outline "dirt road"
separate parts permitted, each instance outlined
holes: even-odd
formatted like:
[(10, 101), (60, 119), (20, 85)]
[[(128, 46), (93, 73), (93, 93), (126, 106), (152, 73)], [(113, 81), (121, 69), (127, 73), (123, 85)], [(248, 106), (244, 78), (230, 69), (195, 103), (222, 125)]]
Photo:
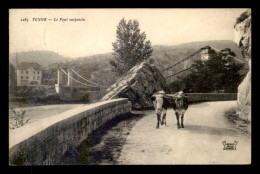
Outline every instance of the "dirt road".
[[(116, 118), (106, 124), (100, 129), (92, 133), (88, 140), (83, 142), (79, 149), (80, 157), (80, 164), (86, 165), (87, 164), (105, 165), (114, 164), (231, 164), (249, 164), (251, 156), (251, 135), (242, 132), (235, 128), (234, 124), (226, 119), (224, 115), (224, 111), (237, 106), (236, 101), (225, 101), (220, 102), (208, 102), (190, 105), (185, 115), (184, 121), (185, 129), (177, 129), (175, 114), (172, 109), (168, 109), (167, 114), (167, 125), (156, 129), (156, 116), (154, 110), (141, 111)], [(54, 105), (48, 106), (31, 107), (26, 108), (26, 113), (31, 122), (51, 115), (56, 114), (75, 107), (81, 107), (82, 105)], [(238, 140), (237, 150), (223, 150), (223, 140), (230, 144)]]
[[(134, 125), (126, 139), (120, 154), (117, 164), (198, 164), (249, 164), (251, 161), (251, 134), (244, 134), (235, 128), (233, 124), (224, 117), (224, 111), (237, 105), (236, 101), (223, 101), (219, 102), (207, 102), (198, 104), (190, 105), (185, 115), (184, 121), (185, 129), (177, 129), (176, 118), (173, 110), (168, 108), (167, 119), (167, 125), (156, 129), (156, 117), (153, 111), (146, 111), (144, 116)], [(227, 143), (234, 143), (234, 141), (238, 141), (238, 143), (235, 150), (223, 150), (224, 145), (222, 144), (223, 140)]]

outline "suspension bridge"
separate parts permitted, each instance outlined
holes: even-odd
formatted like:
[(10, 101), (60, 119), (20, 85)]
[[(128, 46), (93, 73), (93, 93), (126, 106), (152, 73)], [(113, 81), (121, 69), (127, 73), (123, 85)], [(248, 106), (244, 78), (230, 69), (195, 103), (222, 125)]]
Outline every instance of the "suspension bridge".
[(61, 99), (64, 100), (69, 100), (71, 101), (80, 100), (81, 97), (87, 92), (96, 92), (100, 90), (100, 85), (99, 85), (96, 83), (92, 82), (81, 76), (81, 75), (71, 68), (68, 69), (66, 73), (65, 69), (59, 68), (57, 72), (57, 84), (55, 84), (55, 89), (58, 94), (59, 94)]
[[(201, 49), (187, 57), (179, 61), (174, 64), (169, 66), (161, 71), (161, 72), (166, 79), (168, 84), (172, 83), (178, 80), (178, 76), (179, 77), (187, 76), (190, 72), (193, 67), (193, 63), (197, 60), (207, 60), (215, 54), (223, 51), (216, 48), (207, 46), (202, 48)], [(225, 57), (230, 58), (234, 61), (240, 63), (245, 63), (245, 61), (237, 58), (231, 55), (228, 55)]]

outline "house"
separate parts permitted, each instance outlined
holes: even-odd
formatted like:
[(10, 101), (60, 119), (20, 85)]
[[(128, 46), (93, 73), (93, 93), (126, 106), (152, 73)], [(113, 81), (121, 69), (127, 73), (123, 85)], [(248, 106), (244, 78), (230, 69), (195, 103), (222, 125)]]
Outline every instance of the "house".
[(25, 62), (23, 62), (19, 64), (17, 68), (17, 86), (36, 86), (41, 85), (42, 75), (42, 66), (37, 63)]
[(208, 46), (202, 48), (201, 47), (200, 52), (197, 53), (200, 54), (201, 58), (200, 56), (200, 59), (197, 60), (201, 60), (206, 61), (211, 57), (212, 57), (217, 54), (216, 50), (215, 50)]

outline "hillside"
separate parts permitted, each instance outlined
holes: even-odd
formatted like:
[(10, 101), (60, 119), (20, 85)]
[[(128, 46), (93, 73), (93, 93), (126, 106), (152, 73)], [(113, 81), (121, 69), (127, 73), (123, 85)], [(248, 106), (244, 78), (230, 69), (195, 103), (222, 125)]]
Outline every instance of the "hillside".
[(92, 81), (99, 84), (103, 87), (105, 88), (110, 86), (111, 85), (116, 82), (117, 77), (115, 73), (111, 71), (111, 68), (109, 62), (113, 57), (111, 53), (106, 53), (108, 54), (102, 54), (85, 57), (77, 58), (79, 59), (74, 59), (69, 62), (69, 66), (74, 68), (74, 70), (78, 71), (82, 76), (86, 77)]
[[(53, 79), (57, 79), (57, 71), (58, 67), (62, 67), (65, 71), (68, 67), (72, 68), (84, 77), (94, 82), (100, 84), (104, 89), (115, 83), (117, 78), (118, 78), (115, 73), (111, 71), (111, 67), (108, 60), (114, 59), (112, 53), (100, 54), (89, 56), (69, 59), (70, 61), (66, 60), (66, 58), (54, 52), (48, 51), (32, 51), (30, 52), (23, 52), (17, 53), (18, 57), (18, 63), (25, 61), (31, 61), (36, 62), (44, 66), (47, 70), (44, 74), (44, 78)], [(177, 45), (172, 46), (158, 45), (153, 46), (154, 51), (152, 57), (157, 63), (159, 71), (192, 54), (201, 48), (205, 46), (210, 46), (219, 49), (229, 48), (236, 53), (238, 58), (242, 58), (242, 56), (235, 43), (236, 42), (225, 40), (219, 41), (211, 41), (195, 42)], [(14, 55), (12, 55), (10, 61), (14, 63)]]
[(161, 70), (173, 64), (178, 61), (183, 59), (188, 56), (192, 54), (201, 48), (207, 46), (213, 47), (221, 50), (226, 48), (230, 48), (231, 50), (235, 52), (235, 53), (239, 59), (243, 59), (241, 53), (238, 48), (235, 42), (228, 40), (220, 40), (218, 41), (210, 41), (194, 42), (177, 45), (171, 46), (157, 45), (153, 46), (153, 50), (154, 48), (152, 59), (153, 57), (156, 61), (158, 65), (160, 70)]
[[(48, 51), (32, 51), (30, 52), (21, 52), (17, 53), (17, 62), (19, 63), (23, 61), (36, 62), (42, 65), (46, 69), (43, 73), (43, 79), (47, 80), (46, 84), (53, 86), (56, 82), (57, 76), (57, 72), (58, 68), (62, 67), (66, 72), (68, 68), (71, 68), (87, 79), (91, 81), (100, 85), (101, 91), (92, 93), (91, 91), (89, 94), (92, 102), (99, 99), (105, 94), (107, 88), (116, 83), (119, 78), (117, 74), (111, 71), (111, 67), (108, 60), (114, 59), (112, 53), (100, 54), (90, 56), (68, 59), (54, 52)], [(171, 65), (182, 59), (183, 59), (197, 51), (201, 48), (205, 46), (210, 46), (221, 50), (222, 49), (229, 48), (236, 53), (238, 58), (242, 58), (241, 54), (236, 45), (233, 41), (208, 41), (204, 42), (195, 42), (177, 45), (172, 46), (158, 45), (153, 46), (154, 51), (152, 57), (157, 63), (157, 67), (160, 71)], [(15, 64), (14, 53), (10, 57), (10, 62)]]
[(67, 61), (66, 57), (63, 56), (51, 51), (30, 51), (26, 52), (17, 52), (15, 55), (14, 53), (10, 55), (10, 60), (9, 58), (10, 63), (11, 63), (16, 66), (22, 62), (34, 62), (38, 63), (44, 67), (45, 67), (51, 64), (56, 63), (65, 62)]
[[(235, 42), (228, 40), (221, 40), (219, 41), (210, 41), (194, 42), (177, 45), (173, 46), (157, 45), (153, 46), (153, 50), (152, 58), (156, 60), (159, 69), (161, 70), (177, 62), (178, 61), (183, 59), (197, 51), (201, 48), (206, 46), (210, 46), (221, 50), (226, 48), (230, 48), (231, 50), (235, 52), (235, 53), (239, 59), (243, 59), (241, 53), (238, 48)], [(113, 57), (112, 53), (108, 53), (106, 54), (102, 54), (84, 57), (74, 59), (69, 63), (77, 64), (88, 69), (88, 72), (95, 72), (92, 77), (93, 80), (97, 80), (93, 78), (95, 78), (95, 74), (99, 72), (104, 72), (101, 74), (105, 74), (105, 72), (109, 72), (110, 70), (109, 60), (113, 59)], [(87, 76), (90, 74), (86, 74)]]
[[(218, 41), (208, 41), (194, 42), (177, 45), (170, 46), (160, 45), (153, 45), (153, 51), (152, 57), (156, 60), (159, 66), (163, 66), (164, 67), (173, 64), (178, 61), (190, 55), (195, 52), (199, 49), (206, 46), (210, 46), (219, 49), (229, 48), (237, 54), (237, 57), (242, 59), (242, 56), (237, 46), (234, 41), (228, 40), (220, 40)], [(18, 52), (17, 55), (13, 54), (10, 55), (10, 62), (15, 65), (20, 63), (24, 61), (29, 62), (36, 62), (40, 64), (45, 67), (52, 64), (57, 63), (61, 63), (68, 62), (69, 59), (73, 62), (78, 62), (79, 64), (86, 63), (90, 64), (87, 69), (94, 69), (101, 66), (100, 63), (103, 64), (108, 65), (108, 61), (113, 58), (112, 53), (102, 54), (77, 58), (68, 59), (64, 56), (60, 55), (57, 53), (50, 51), (31, 51), (29, 52)], [(15, 61), (15, 57), (17, 57), (17, 61)]]

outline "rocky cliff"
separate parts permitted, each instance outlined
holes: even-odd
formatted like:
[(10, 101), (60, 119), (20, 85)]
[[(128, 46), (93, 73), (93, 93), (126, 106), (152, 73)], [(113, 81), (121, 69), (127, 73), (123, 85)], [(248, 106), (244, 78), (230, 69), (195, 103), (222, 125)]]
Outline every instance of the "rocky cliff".
[(239, 86), (238, 89), (238, 106), (240, 110), (240, 116), (241, 118), (251, 120), (251, 10), (247, 10), (247, 11), (243, 13), (238, 17), (234, 27), (235, 29), (235, 41), (239, 47), (243, 56), (246, 61), (248, 61), (249, 68), (249, 72), (247, 74), (245, 78)]
[(101, 101), (111, 99), (123, 97), (124, 98), (129, 98), (129, 99), (132, 103), (132, 108), (135, 109), (140, 109), (153, 106), (153, 104), (151, 100), (151, 96), (156, 92), (162, 90), (168, 92), (169, 90), (165, 79), (160, 72), (155, 66), (153, 63), (149, 62), (142, 62), (141, 64), (137, 65), (130, 70), (126, 75), (121, 78), (113, 85), (109, 88), (107, 89), (107, 93), (101, 100)]

